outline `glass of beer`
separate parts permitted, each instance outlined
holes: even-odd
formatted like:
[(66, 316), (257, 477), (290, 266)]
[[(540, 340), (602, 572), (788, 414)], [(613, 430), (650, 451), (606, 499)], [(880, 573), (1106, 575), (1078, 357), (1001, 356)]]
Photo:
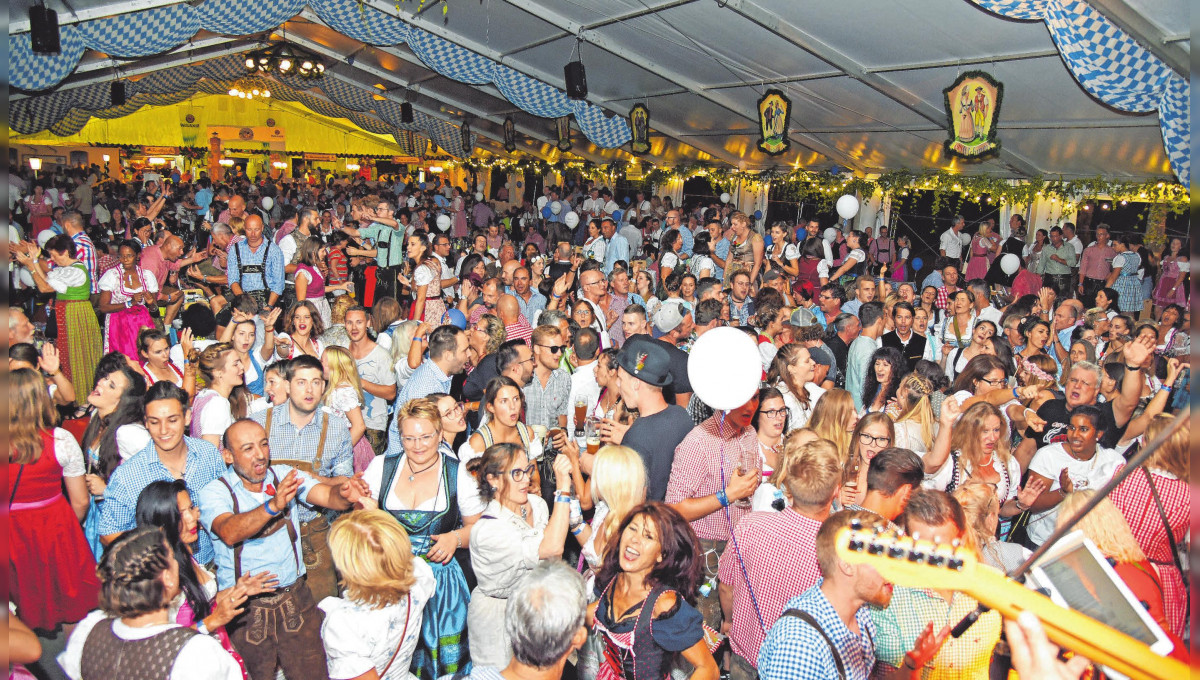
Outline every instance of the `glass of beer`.
[[(739, 455), (737, 472), (741, 476), (749, 474), (759, 474), (761, 470), (758, 446), (747, 449), (742, 449)], [(749, 497), (738, 500), (734, 503), (737, 507), (746, 508), (751, 507), (751, 499)]]
[(601, 439), (599, 429), (599, 421), (594, 418), (589, 418), (586, 422), (585, 433), (586, 449), (588, 454), (595, 455), (600, 447)]
[[(546, 427), (542, 425), (531, 425), (530, 428), (533, 441), (540, 443), (542, 446), (538, 453), (539, 455), (535, 458), (540, 458), (542, 453), (550, 449), (548, 445), (548, 432)], [(528, 453), (531, 457), (535, 457), (532, 452)]]
[(584, 432), (585, 422), (587, 418), (587, 400), (581, 397), (575, 400), (574, 405), (574, 413), (575, 433), (577, 437)]

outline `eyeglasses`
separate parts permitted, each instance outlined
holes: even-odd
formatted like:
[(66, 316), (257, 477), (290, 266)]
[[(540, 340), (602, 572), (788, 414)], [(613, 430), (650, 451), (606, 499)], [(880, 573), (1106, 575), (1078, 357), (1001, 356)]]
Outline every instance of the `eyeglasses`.
[(527, 478), (531, 478), (532, 474), (536, 467), (536, 463), (532, 463), (525, 468), (516, 468), (509, 471), (511, 479), (515, 482), (520, 482)]
[(1002, 386), (1007, 380), (1003, 378), (999, 379), (995, 379), (979, 378), (980, 381), (984, 382), (993, 387)]
[(785, 407), (781, 409), (759, 411), (761, 415), (771, 419), (778, 419), (786, 416), (788, 411)]
[(866, 433), (859, 433), (859, 440), (861, 445), (869, 445), (888, 446), (890, 443), (890, 437), (886, 436), (880, 437), (874, 437)]
[(454, 415), (461, 415), (464, 411), (464, 404), (461, 402), (456, 402), (456, 404), (445, 412), (439, 412), (441, 417), (445, 418)]
[(432, 433), (416, 437), (406, 436), (401, 438), (402, 443), (405, 448), (409, 448), (419, 445), (423, 447), (426, 446), (434, 440), (439, 435)]
[(536, 345), (549, 350), (551, 353), (556, 354), (561, 353), (565, 349), (566, 345), (540, 345)]

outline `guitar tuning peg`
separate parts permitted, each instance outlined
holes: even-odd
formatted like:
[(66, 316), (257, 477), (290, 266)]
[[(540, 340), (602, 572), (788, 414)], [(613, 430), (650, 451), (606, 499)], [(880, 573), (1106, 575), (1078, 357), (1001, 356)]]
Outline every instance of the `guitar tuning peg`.
[(957, 571), (961, 571), (964, 566), (964, 559), (956, 555), (950, 557), (946, 562), (947, 568)]
[(915, 542), (919, 540), (919, 532), (914, 532), (911, 537), (914, 542)]
[(893, 544), (887, 551), (888, 556), (894, 559), (901, 559), (908, 551), (903, 547), (898, 544)]
[(875, 555), (883, 553), (886, 547), (883, 542), (877, 541), (872, 541), (867, 545), (867, 550), (868, 554)]
[(920, 562), (924, 560), (926, 556), (925, 551), (915, 546), (909, 551), (908, 557), (908, 561), (913, 562)]
[(861, 520), (857, 519), (852, 519), (850, 523), (850, 528), (855, 531), (859, 531), (863, 528)]

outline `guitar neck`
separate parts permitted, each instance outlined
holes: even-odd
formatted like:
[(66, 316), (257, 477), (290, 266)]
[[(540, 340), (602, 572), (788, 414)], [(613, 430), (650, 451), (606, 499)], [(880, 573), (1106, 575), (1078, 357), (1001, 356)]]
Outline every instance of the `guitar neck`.
[(1189, 677), (1187, 666), (1177, 660), (1157, 654), (1142, 642), (1077, 611), (1060, 606), (1048, 597), (1013, 580), (997, 569), (978, 563), (973, 553), (950, 545), (916, 541), (910, 537), (883, 531), (866, 530), (853, 525), (841, 530), (835, 540), (838, 556), (846, 562), (873, 566), (886, 580), (909, 587), (959, 591), (969, 595), (1007, 618), (1015, 619), (1021, 612), (1030, 611), (1042, 622), (1049, 638), (1058, 645), (1136, 680), (1172, 680)]

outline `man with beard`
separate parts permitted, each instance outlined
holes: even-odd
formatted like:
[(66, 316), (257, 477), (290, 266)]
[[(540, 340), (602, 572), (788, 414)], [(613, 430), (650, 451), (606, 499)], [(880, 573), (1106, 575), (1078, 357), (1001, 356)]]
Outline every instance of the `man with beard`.
[(230, 588), (244, 574), (275, 574), (275, 593), (247, 600), (245, 613), (227, 626), (229, 636), (253, 680), (271, 680), (281, 666), (288, 678), (322, 680), (329, 678), (320, 633), (323, 616), (307, 583), (304, 551), (297, 502), (337, 510), (349, 509), (349, 503), (341, 496), (337, 485), (317, 481), (314, 477), (284, 464), (271, 465), (270, 444), (266, 430), (253, 420), (243, 419), (232, 424), (223, 435), (222, 454), (230, 469), (202, 489), (197, 503), (201, 509), (201, 523), (214, 538), (218, 589)]
[[(273, 448), (289, 458), (276, 462), (291, 466), (320, 480), (339, 485), (353, 475), (353, 456), (347, 419), (320, 408), (325, 386), (321, 361), (311, 355), (301, 355), (286, 364), (282, 374), (288, 385), (288, 401), (250, 417), (265, 428)], [(308, 585), (318, 599), (339, 594), (326, 539), (330, 524), (326, 518), (306, 505), (300, 505), (297, 510), (301, 527), (300, 534), (306, 554), (317, 556), (316, 564), (309, 570)]]
[(397, 396), (396, 376), (390, 354), (368, 336), (370, 316), (367, 310), (360, 305), (355, 305), (345, 312), (345, 330), (350, 341), (349, 350), (356, 362), (365, 399), (363, 414), (366, 427), (366, 435), (377, 455), (382, 455), (386, 447), (386, 435), (388, 402)]

